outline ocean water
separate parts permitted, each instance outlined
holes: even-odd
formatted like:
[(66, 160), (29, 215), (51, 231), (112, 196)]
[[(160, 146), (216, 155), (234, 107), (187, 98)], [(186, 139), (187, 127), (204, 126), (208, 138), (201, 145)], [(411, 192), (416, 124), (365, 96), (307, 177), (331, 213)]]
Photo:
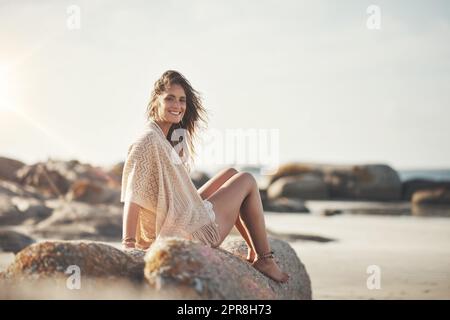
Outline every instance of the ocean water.
[(401, 180), (404, 181), (414, 179), (425, 179), (439, 181), (450, 181), (450, 169), (424, 169), (422, 170), (399, 170), (397, 171), (399, 175)]

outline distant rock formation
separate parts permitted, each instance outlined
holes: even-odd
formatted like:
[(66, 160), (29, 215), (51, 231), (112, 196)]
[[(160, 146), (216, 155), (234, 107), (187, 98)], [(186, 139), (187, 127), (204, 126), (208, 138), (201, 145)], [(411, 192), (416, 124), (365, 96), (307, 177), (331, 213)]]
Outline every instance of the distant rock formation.
[(330, 165), (295, 163), (288, 163), (281, 166), (278, 170), (271, 178), (267, 191), (270, 199), (281, 197), (298, 198), (306, 200), (320, 199), (337, 200), (388, 201), (397, 201), (401, 199), (402, 185), (399, 176), (396, 171), (387, 165), (381, 164), (359, 165)]
[(0, 180), (5, 180), (9, 181), (18, 182), (18, 178), (17, 177), (16, 172), (25, 165), (23, 162), (16, 160), (4, 157), (0, 157)]

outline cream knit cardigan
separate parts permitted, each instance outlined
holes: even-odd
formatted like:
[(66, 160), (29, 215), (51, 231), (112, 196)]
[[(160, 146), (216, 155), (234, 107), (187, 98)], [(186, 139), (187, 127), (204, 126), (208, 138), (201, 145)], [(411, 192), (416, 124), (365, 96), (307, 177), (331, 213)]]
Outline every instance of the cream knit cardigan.
[[(163, 237), (179, 237), (187, 239), (207, 240), (218, 236), (214, 228), (218, 226), (210, 217), (202, 199), (192, 181), (180, 157), (166, 138), (162, 130), (156, 122), (149, 120), (146, 125), (144, 130), (137, 139), (129, 148), (123, 170), (121, 196), (121, 202), (133, 202), (142, 207), (138, 217), (139, 221), (136, 232), (136, 239), (144, 238), (149, 244), (140, 246), (146, 249), (153, 241)], [(153, 231), (156, 239), (149, 239), (148, 230)]]

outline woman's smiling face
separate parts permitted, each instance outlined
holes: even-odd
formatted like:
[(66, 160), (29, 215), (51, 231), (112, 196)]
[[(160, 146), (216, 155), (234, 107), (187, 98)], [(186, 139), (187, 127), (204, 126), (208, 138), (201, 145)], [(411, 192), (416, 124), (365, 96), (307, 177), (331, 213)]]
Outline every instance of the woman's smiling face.
[(182, 86), (178, 84), (173, 84), (163, 93), (159, 97), (159, 114), (161, 119), (166, 122), (173, 124), (179, 123), (181, 121), (186, 110), (186, 97), (185, 92)]

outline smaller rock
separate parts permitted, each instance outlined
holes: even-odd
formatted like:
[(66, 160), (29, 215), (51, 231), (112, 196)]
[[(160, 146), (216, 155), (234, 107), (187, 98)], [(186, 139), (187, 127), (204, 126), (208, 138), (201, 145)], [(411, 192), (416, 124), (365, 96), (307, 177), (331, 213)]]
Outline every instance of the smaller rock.
[(450, 189), (442, 188), (437, 189), (429, 190), (423, 190), (414, 192), (412, 199), (412, 214), (419, 216), (439, 216), (450, 217)]
[(430, 190), (424, 190), (418, 191), (414, 193), (412, 199), (412, 203), (416, 205), (450, 205), (450, 189), (442, 188)]
[(4, 157), (0, 157), (0, 180), (6, 180), (16, 182), (18, 182), (18, 179), (16, 175), (17, 170), (18, 170), (25, 165), (23, 162), (17, 160)]
[(304, 201), (300, 199), (295, 199), (283, 197), (277, 199), (271, 200), (267, 199), (263, 201), (263, 205), (264, 211), (276, 212), (297, 213), (310, 213), (309, 209), (304, 205)]
[(69, 181), (62, 175), (58, 171), (49, 169), (46, 164), (42, 163), (38, 163), (36, 164), (23, 167), (17, 171), (17, 175), (19, 180), (22, 185), (31, 186), (37, 189), (42, 195), (50, 197), (57, 197), (64, 194), (68, 191), (69, 185)]
[(86, 202), (92, 204), (111, 204), (120, 205), (120, 190), (111, 188), (103, 184), (85, 179), (81, 179), (74, 182), (71, 186), (65, 198), (69, 201), (79, 201)]
[(342, 210), (334, 209), (324, 209), (321, 213), (321, 215), (329, 217), (327, 216), (330, 216), (339, 215), (343, 213), (343, 211)]
[(18, 232), (11, 230), (0, 230), (0, 249), (4, 252), (11, 252), (16, 253), (20, 251), (31, 244), (35, 243), (34, 239), (28, 236)]

